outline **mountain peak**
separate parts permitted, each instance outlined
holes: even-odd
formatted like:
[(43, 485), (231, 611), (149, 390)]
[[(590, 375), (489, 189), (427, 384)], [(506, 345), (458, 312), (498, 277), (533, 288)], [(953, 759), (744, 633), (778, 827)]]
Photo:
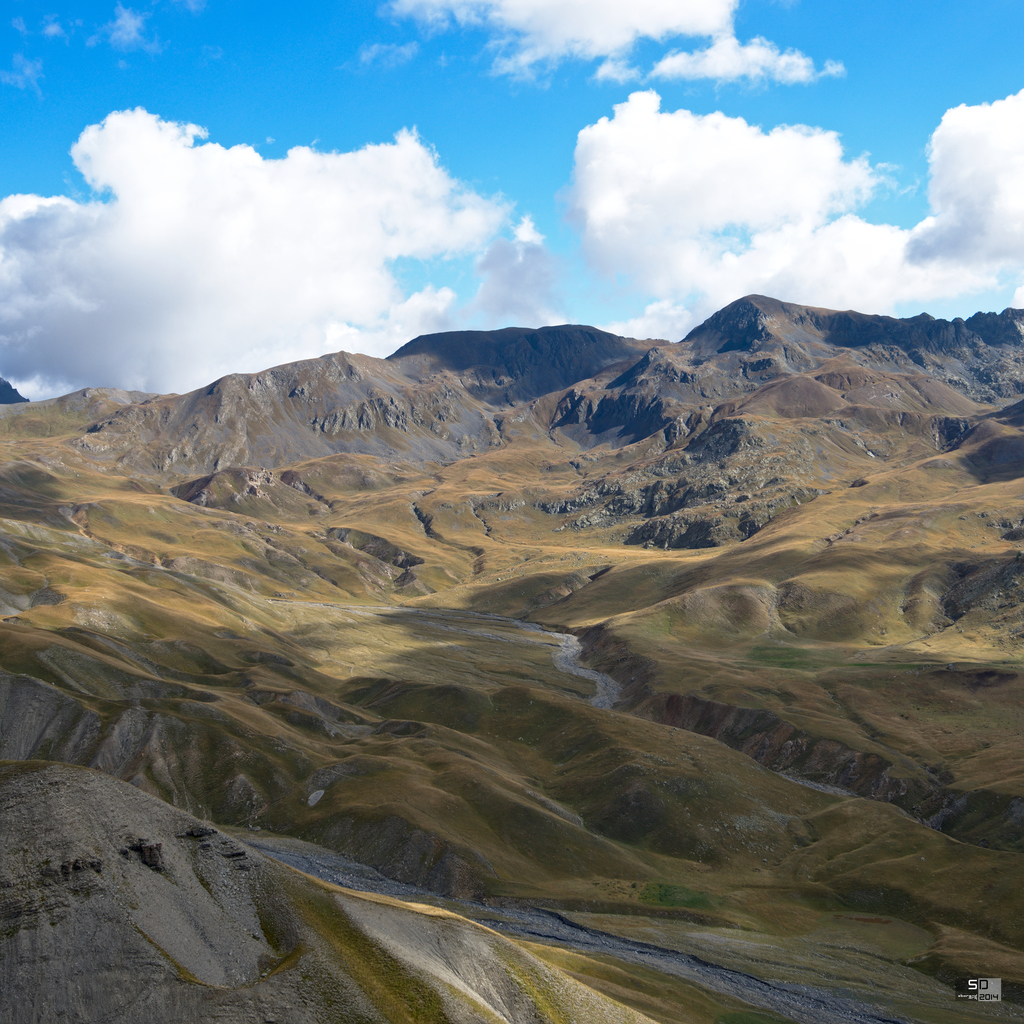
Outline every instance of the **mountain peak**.
[(468, 378), (464, 382), (470, 393), (489, 402), (510, 403), (529, 400), (570, 386), (580, 380), (593, 377), (609, 366), (641, 356), (653, 343), (624, 338), (588, 325), (567, 324), (534, 328), (511, 327), (493, 331), (458, 331), (418, 336), (387, 358), (422, 376), (433, 372), (449, 371)]
[(5, 379), (0, 376), (0, 405), (5, 405), (30, 402), (23, 396)]

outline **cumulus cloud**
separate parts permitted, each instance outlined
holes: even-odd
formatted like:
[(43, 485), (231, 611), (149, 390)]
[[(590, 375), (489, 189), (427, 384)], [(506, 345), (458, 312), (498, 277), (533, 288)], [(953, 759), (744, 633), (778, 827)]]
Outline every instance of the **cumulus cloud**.
[[(811, 59), (793, 49), (784, 52), (760, 37), (743, 46), (734, 36), (733, 17), (738, 0), (599, 0), (391, 0), (390, 9), (395, 15), (414, 17), (435, 31), (452, 26), (485, 28), (494, 35), (493, 45), (498, 52), (493, 68), (499, 73), (530, 77), (538, 65), (551, 64), (566, 58), (592, 60), (604, 58), (594, 77), (599, 81), (628, 81), (641, 75), (625, 58), (639, 40), (646, 39), (662, 42), (681, 37), (713, 39), (711, 47), (696, 53), (673, 51), (657, 64), (655, 70), (662, 78), (771, 79), (786, 83), (811, 81), (820, 76)], [(841, 73), (841, 65), (829, 61), (823, 74)]]
[(594, 75), (596, 82), (609, 81), (621, 84), (630, 81), (634, 81), (643, 77), (639, 69), (629, 64), (628, 60), (618, 57), (607, 57), (599, 66)]
[(605, 330), (622, 336), (643, 339), (652, 339), (677, 340), (685, 335), (694, 324), (694, 316), (691, 310), (671, 300), (658, 300), (647, 305), (642, 314), (627, 320), (608, 323), (603, 326)]
[(772, 80), (785, 84), (808, 84), (822, 77), (834, 77), (846, 74), (844, 66), (836, 61), (827, 61), (823, 69), (818, 71), (810, 57), (794, 49), (782, 51), (773, 43), (759, 36), (744, 45), (730, 34), (717, 37), (708, 48), (691, 53), (674, 51), (662, 58), (652, 69), (650, 77), (668, 80), (712, 79), (723, 82), (744, 79), (754, 82)]
[(911, 247), (912, 257), (919, 261), (948, 257), (950, 253), (987, 265), (1024, 262), (1024, 91), (998, 101), (974, 106), (961, 105), (945, 113), (929, 144), (930, 181), (928, 193), (933, 215), (918, 225)]
[(296, 147), (280, 160), (265, 159), (249, 146), (226, 148), (208, 141), (198, 126), (166, 122), (142, 109), (115, 113), (84, 131), (72, 150), (73, 160), (98, 197), (82, 203), (65, 197), (9, 196), (0, 203), (0, 372), (15, 380), (34, 382), (35, 394), (63, 385), (118, 385), (146, 390), (189, 389), (228, 371), (260, 367), (344, 346), (384, 354), (414, 334), (448, 324), (455, 295), (449, 290), (429, 287), (410, 297), (401, 291), (390, 264), (399, 258), (426, 259), (481, 251), (508, 215), (503, 204), (474, 193), (452, 178), (414, 132), (400, 131), (394, 141), (343, 154)]
[(1024, 273), (1024, 92), (1001, 103), (950, 110), (934, 134), (930, 149), (930, 197), (934, 213), (912, 229), (868, 222), (856, 212), (887, 183), (885, 173), (863, 157), (846, 158), (837, 133), (804, 126), (781, 126), (768, 130), (720, 113), (698, 115), (686, 110), (662, 111), (658, 94), (651, 91), (634, 93), (614, 113), (578, 133), (569, 215), (580, 231), (585, 254), (605, 275), (622, 276), (653, 297), (649, 316), (688, 308), (701, 316), (745, 293), (761, 292), (812, 304), (885, 311), (902, 302), (945, 298), (995, 287), (1007, 276)]
[(488, 326), (504, 326), (509, 323), (527, 326), (540, 326), (565, 322), (556, 294), (558, 271), (555, 259), (544, 245), (544, 238), (537, 230), (531, 218), (527, 216), (522, 218), (515, 230), (513, 239), (496, 238), (476, 264), (476, 272), (484, 278), (475, 298), (465, 312), (470, 317), (484, 320)]
[(737, 0), (636, 0), (628, 5), (615, 0), (392, 0), (391, 11), (400, 16), (411, 16), (437, 28), (445, 28), (453, 21), (458, 25), (488, 27), (516, 41), (518, 53), (505, 59), (521, 67), (542, 60), (572, 56), (591, 58), (615, 54), (628, 50), (640, 38), (663, 39), (676, 36), (708, 36), (730, 29)]
[(31, 88), (39, 92), (38, 81), (43, 77), (42, 72), (43, 64), (41, 60), (29, 60), (22, 54), (15, 54), (12, 59), (12, 70), (0, 70), (0, 83), (10, 85), (20, 89)]

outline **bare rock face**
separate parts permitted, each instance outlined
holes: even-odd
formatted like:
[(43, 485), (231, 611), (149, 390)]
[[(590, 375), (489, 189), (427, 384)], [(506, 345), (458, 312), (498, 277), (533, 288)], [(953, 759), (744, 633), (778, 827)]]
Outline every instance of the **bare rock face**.
[(131, 1024), (146, 1020), (186, 1024), (199, 1020), (307, 1022), (391, 1020), (394, 1007), (410, 1003), (431, 1014), (423, 1019), (475, 1024), (501, 1019), (514, 1024), (541, 1024), (572, 1019), (622, 1024), (650, 1024), (648, 1019), (595, 993), (487, 929), (442, 911), (417, 911), (385, 897), (363, 896), (322, 884), (264, 856), (226, 833), (98, 772), (54, 763), (0, 763), (0, 812), (5, 840), (0, 846), (0, 1019), (11, 1024), (49, 1024), (57, 1019)]
[(122, 460), (139, 472), (211, 473), (237, 466), (271, 467), (305, 458), (325, 456), (341, 451), (447, 461), (476, 450), (485, 450), (497, 441), (497, 430), (484, 409), (450, 375), (440, 374), (423, 381), (403, 373), (400, 365), (365, 356), (340, 353), (272, 368), (257, 374), (233, 374), (186, 395), (165, 396), (125, 407), (91, 425), (87, 433), (76, 442), (80, 450), (94, 457)]
[[(5, 842), (0, 850), (0, 1016), (9, 1021), (83, 1020), (202, 1019), (219, 1002), (227, 1020), (245, 1020), (255, 1000), (247, 994), (233, 1008), (226, 994), (254, 984), (280, 955), (274, 944), (288, 946), (297, 939), (297, 923), (283, 899), (263, 890), (279, 869), (225, 835), (124, 784), (93, 771), (33, 762), (0, 768), (0, 812), (4, 821)], [(288, 983), (264, 986), (271, 1004), (291, 1003)], [(260, 917), (279, 922), (284, 938), (266, 935)], [(294, 1020), (313, 1020), (301, 1009)]]

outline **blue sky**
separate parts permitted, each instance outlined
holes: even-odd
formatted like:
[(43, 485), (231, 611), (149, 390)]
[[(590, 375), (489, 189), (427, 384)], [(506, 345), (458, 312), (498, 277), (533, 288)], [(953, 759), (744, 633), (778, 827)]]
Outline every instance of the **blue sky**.
[(342, 347), (382, 355), (421, 330), (569, 321), (676, 339), (715, 308), (750, 290), (813, 304), (953, 317), (1024, 300), (1024, 77), (1024, 6), (1017, 0), (920, 4), (747, 0), (590, 0), (394, 0), (390, 3), (306, 3), (290, 9), (226, 0), (130, 3), (5, 0), (0, 42), (0, 371), (37, 397), (88, 384), (183, 390), (219, 375)]

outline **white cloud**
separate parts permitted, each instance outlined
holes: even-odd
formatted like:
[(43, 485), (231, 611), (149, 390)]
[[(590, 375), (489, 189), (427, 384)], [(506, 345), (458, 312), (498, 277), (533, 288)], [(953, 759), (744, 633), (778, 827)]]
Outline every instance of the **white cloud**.
[(87, 45), (94, 46), (106, 38), (114, 49), (126, 52), (141, 50), (150, 53), (159, 53), (162, 47), (158, 37), (148, 38), (145, 32), (145, 23), (150, 13), (140, 13), (119, 3), (115, 6), (115, 18), (105, 25), (94, 35), (87, 40)]
[(392, 0), (391, 11), (400, 16), (411, 16), (437, 28), (444, 28), (452, 21), (462, 26), (486, 26), (515, 42), (517, 53), (506, 58), (505, 70), (525, 67), (538, 61), (574, 56), (590, 59), (625, 52), (640, 38), (659, 40), (677, 36), (710, 36), (731, 28), (733, 11), (739, 0), (634, 0), (629, 4), (616, 0)]
[(845, 75), (845, 69), (841, 63), (828, 61), (821, 72), (817, 71), (811, 58), (793, 48), (783, 52), (773, 43), (760, 36), (743, 45), (731, 33), (715, 38), (710, 47), (692, 53), (673, 51), (661, 59), (651, 71), (651, 77), (669, 80), (713, 79), (719, 81), (731, 81), (746, 79), (756, 82), (771, 80), (786, 84), (808, 84), (824, 76), (831, 77)]
[(1024, 91), (999, 101), (973, 106), (961, 105), (946, 112), (931, 139), (929, 150), (930, 180), (928, 193), (933, 215), (916, 228), (911, 254), (918, 260), (947, 257), (951, 254), (985, 264), (1024, 263)]
[(0, 70), (0, 83), (11, 85), (20, 89), (31, 88), (38, 92), (38, 80), (43, 77), (42, 72), (43, 64), (41, 60), (29, 60), (22, 54), (15, 54), (12, 59), (12, 71)]
[(637, 42), (644, 39), (661, 42), (682, 37), (712, 39), (711, 47), (694, 53), (673, 51), (660, 60), (652, 73), (663, 78), (708, 78), (725, 81), (743, 78), (791, 83), (812, 81), (822, 75), (842, 74), (842, 66), (830, 60), (819, 73), (810, 58), (795, 50), (780, 51), (774, 44), (760, 38), (743, 45), (734, 37), (733, 18), (738, 0), (564, 0), (391, 0), (389, 9), (394, 15), (413, 17), (433, 30), (445, 30), (453, 23), (461, 27), (481, 27), (491, 32), (497, 55), (493, 68), (499, 73), (531, 77), (539, 65), (552, 64), (566, 58), (603, 59), (594, 76), (597, 81), (623, 82), (642, 77), (640, 70), (630, 66), (626, 58)]
[(630, 65), (627, 60), (617, 57), (607, 57), (599, 66), (594, 75), (595, 81), (609, 81), (621, 84), (641, 78), (642, 74), (639, 69)]
[(507, 326), (510, 322), (520, 326), (536, 327), (566, 322), (556, 295), (558, 267), (553, 256), (544, 245), (544, 239), (529, 216), (524, 216), (515, 229), (512, 240), (497, 237), (476, 264), (476, 271), (483, 279), (476, 296), (463, 314), (473, 319), (482, 319), (488, 327)]
[(643, 339), (654, 338), (668, 340), (677, 340), (683, 337), (695, 323), (693, 313), (684, 306), (669, 300), (658, 300), (647, 305), (643, 313), (639, 316), (623, 321), (612, 322), (602, 325), (602, 329), (622, 336)]
[(424, 259), (480, 251), (506, 219), (506, 207), (459, 185), (413, 132), (403, 131), (392, 142), (345, 153), (323, 153), (299, 146), (278, 160), (263, 159), (251, 146), (222, 147), (205, 141), (202, 128), (167, 122), (138, 109), (116, 113), (84, 131), (72, 150), (73, 159), (91, 187), (107, 201), (16, 195), (0, 200), (0, 373), (19, 381), (37, 379), (37, 391), (58, 382), (162, 390), (191, 388), (226, 372), (260, 367), (329, 350), (333, 339), (349, 338), (348, 346), (383, 354), (409, 337), (447, 321), (455, 296), (450, 290), (427, 287), (412, 297), (403, 294), (389, 268), (396, 258)]
[(11, 24), (16, 31), (23, 35), (27, 35), (28, 31), (24, 20), (21, 16), (13, 18)]
[(1007, 273), (1019, 279), (1024, 266), (1024, 93), (996, 104), (950, 110), (934, 134), (930, 151), (932, 215), (912, 230), (865, 221), (856, 211), (887, 183), (883, 169), (871, 166), (865, 157), (846, 159), (837, 133), (804, 126), (780, 126), (767, 131), (727, 115), (662, 111), (656, 92), (640, 92), (614, 108), (616, 112), (579, 132), (569, 204), (570, 219), (580, 228), (585, 255), (606, 275), (621, 275), (654, 299), (649, 315), (686, 306), (701, 316), (745, 293), (760, 292), (818, 305), (885, 311), (902, 302), (944, 298), (994, 288)]
[(55, 14), (49, 14), (44, 17), (43, 26), (41, 30), (42, 35), (50, 39), (59, 38), (67, 39), (66, 33)]
[(386, 68), (393, 68), (411, 60), (418, 53), (418, 44), (414, 41), (402, 45), (392, 44), (379, 44), (365, 45), (360, 49), (359, 58), (361, 63), (366, 64), (378, 63)]

